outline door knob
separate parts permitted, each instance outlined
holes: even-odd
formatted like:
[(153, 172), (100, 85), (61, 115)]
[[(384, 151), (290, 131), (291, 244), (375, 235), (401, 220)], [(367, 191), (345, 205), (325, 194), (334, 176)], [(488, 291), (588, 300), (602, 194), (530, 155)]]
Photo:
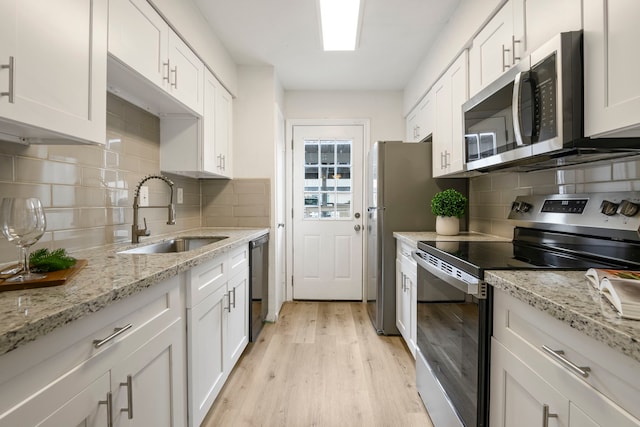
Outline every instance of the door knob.
[(361, 230), (361, 226), (358, 224), (357, 224), (354, 226), (354, 230), (357, 232)]

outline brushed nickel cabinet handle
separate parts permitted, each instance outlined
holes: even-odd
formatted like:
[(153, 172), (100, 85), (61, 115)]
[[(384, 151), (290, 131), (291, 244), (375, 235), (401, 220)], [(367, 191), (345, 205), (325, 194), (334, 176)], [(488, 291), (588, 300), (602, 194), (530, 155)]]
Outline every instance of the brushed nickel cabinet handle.
[(133, 400), (132, 379), (132, 375), (127, 375), (127, 379), (126, 382), (121, 382), (120, 385), (121, 386), (127, 387), (127, 408), (122, 408), (119, 412), (127, 412), (128, 419), (133, 419)]
[(511, 51), (505, 47), (504, 43), (502, 46), (502, 70), (503, 72), (510, 68), (510, 66), (505, 60), (505, 54)]
[(516, 56), (516, 44), (520, 44), (521, 42), (520, 40), (516, 40), (515, 37), (515, 35), (512, 35), (512, 64), (515, 65), (516, 61), (522, 60), (520, 56)]
[(107, 337), (103, 339), (97, 339), (93, 341), (93, 346), (97, 349), (101, 347), (118, 336), (122, 334), (132, 327), (133, 325), (130, 323), (123, 327), (114, 329), (114, 332)]
[(227, 298), (228, 305), (222, 309), (226, 310), (229, 314), (231, 311), (231, 292), (228, 292), (224, 294)]
[(8, 102), (14, 104), (14, 79), (15, 61), (13, 56), (9, 56), (9, 63), (0, 65), (0, 69), (8, 69), (9, 73), (8, 88), (8, 92), (0, 92), (0, 96), (8, 96)]
[(109, 392), (106, 395), (106, 400), (97, 402), (100, 405), (106, 405), (107, 415), (107, 427), (113, 427), (112, 406), (112, 394), (113, 393)]
[(575, 373), (585, 378), (589, 377), (589, 372), (591, 371), (590, 367), (581, 367), (572, 362), (564, 356), (564, 350), (554, 350), (547, 346), (543, 344), (542, 348), (544, 351), (556, 360)]
[(550, 413), (549, 405), (547, 404), (543, 404), (543, 414), (542, 427), (548, 427), (548, 424), (549, 418), (558, 418), (558, 414), (554, 413)]
[(176, 89), (177, 89), (178, 73), (178, 69), (177, 65), (176, 65), (171, 72), (174, 74), (174, 80), (172, 84), (171, 82), (171, 86), (172, 86)]
[(233, 299), (232, 308), (236, 309), (236, 288), (234, 288), (229, 292), (233, 292)]
[(170, 85), (170, 61), (169, 59), (165, 62), (163, 62), (163, 67), (167, 66), (166, 67), (166, 75), (165, 75), (163, 70), (163, 81), (167, 81)]

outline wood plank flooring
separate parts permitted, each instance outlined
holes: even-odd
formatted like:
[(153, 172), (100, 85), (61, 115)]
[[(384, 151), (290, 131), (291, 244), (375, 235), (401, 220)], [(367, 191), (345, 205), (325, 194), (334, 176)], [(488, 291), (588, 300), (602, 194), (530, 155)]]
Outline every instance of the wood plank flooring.
[(288, 302), (282, 308), (278, 322), (265, 325), (257, 342), (249, 345), (203, 423), (202, 427), (233, 426), (289, 426), (293, 427), (374, 426), (386, 427), (433, 426), (415, 389), (415, 363), (400, 337), (377, 336), (362, 303), (338, 302)]

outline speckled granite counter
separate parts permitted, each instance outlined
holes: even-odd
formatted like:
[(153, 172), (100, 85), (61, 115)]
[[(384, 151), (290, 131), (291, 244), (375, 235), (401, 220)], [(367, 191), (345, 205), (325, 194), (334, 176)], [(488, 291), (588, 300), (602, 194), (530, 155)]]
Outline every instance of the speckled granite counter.
[(394, 232), (393, 236), (401, 241), (402, 241), (417, 248), (417, 242), (421, 240), (450, 241), (469, 241), (473, 240), (484, 241), (510, 241), (511, 239), (485, 234), (473, 232), (462, 232), (458, 235), (454, 236), (445, 236), (439, 235), (434, 231), (427, 231), (423, 232)]
[(156, 254), (147, 255), (117, 254), (121, 250), (167, 239), (167, 236), (148, 237), (140, 245), (124, 244), (116, 244), (70, 254), (77, 258), (88, 260), (88, 265), (66, 284), (60, 286), (19, 291), (9, 291), (0, 293), (0, 355), (4, 354), (40, 337), (68, 323), (79, 319), (127, 297), (203, 262), (213, 258), (267, 233), (269, 229), (229, 228), (202, 228), (181, 232), (171, 236), (228, 236), (228, 238), (202, 248), (180, 253)]
[(510, 295), (562, 321), (577, 330), (640, 362), (640, 321), (629, 320), (620, 318), (613, 309), (596, 290), (591, 287), (584, 275), (585, 271), (486, 271), (485, 280), (496, 288), (506, 292)]

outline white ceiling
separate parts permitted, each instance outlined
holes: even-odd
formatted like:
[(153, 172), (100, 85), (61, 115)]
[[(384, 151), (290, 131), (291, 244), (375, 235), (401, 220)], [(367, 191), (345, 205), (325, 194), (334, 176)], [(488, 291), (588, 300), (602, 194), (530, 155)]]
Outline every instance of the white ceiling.
[(402, 90), (424, 57), (442, 27), (447, 21), (461, 0), (363, 0), (362, 24), (359, 39), (359, 48), (354, 52), (323, 52), (320, 34), (316, 0), (194, 0), (205, 16), (212, 28), (238, 65), (272, 65), (286, 90)]

